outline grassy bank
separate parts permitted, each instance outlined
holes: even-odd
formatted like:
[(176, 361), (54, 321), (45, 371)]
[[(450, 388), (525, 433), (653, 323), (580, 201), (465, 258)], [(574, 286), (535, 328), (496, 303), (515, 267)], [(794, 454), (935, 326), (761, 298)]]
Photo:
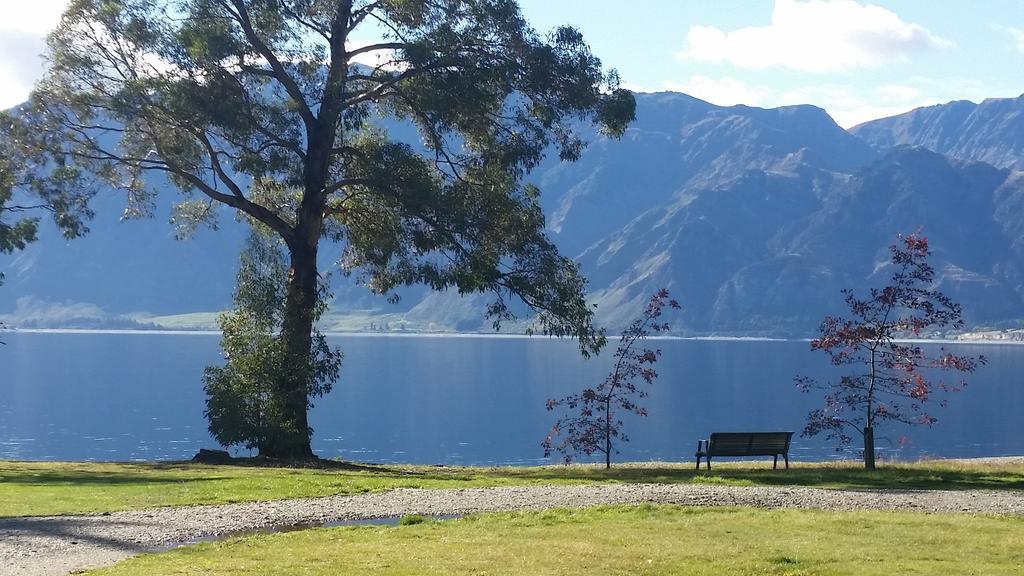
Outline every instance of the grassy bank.
[(496, 468), (444, 467), (364, 467), (356, 469), (310, 469), (196, 465), (184, 463), (81, 463), (0, 461), (0, 517), (104, 512), (162, 506), (222, 503), (359, 493), (397, 488), (458, 488), (536, 484), (564, 484), (600, 482), (711, 483), (738, 485), (787, 485), (832, 488), (967, 489), (1024, 490), (1024, 464), (1012, 464), (933, 461), (885, 467), (868, 474), (855, 464), (798, 464), (789, 470), (771, 470), (770, 462), (718, 464), (710, 471), (695, 471), (690, 464), (643, 464), (618, 466), (609, 471), (593, 466), (504, 467)]
[(591, 575), (595, 574), (750, 575), (826, 575), (955, 574), (1018, 575), (1024, 567), (1024, 551), (1021, 547), (1024, 520), (1015, 518), (865, 512), (831, 513), (816, 511), (740, 509), (699, 509), (647, 505), (484, 515), (458, 520), (394, 527), (354, 527), (310, 530), (213, 543), (129, 559), (111, 568), (88, 573), (97, 576), (163, 576), (192, 574), (245, 576), (262, 574), (323, 576), (339, 574), (438, 575), (484, 574)]

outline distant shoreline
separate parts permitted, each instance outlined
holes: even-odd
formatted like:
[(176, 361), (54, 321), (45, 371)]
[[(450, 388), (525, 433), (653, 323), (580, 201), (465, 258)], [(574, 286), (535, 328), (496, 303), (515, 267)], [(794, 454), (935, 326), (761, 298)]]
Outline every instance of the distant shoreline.
[[(562, 338), (540, 334), (459, 332), (437, 332), (391, 331), (387, 332), (369, 331), (344, 331), (342, 332), (324, 332), (324, 336), (339, 337), (386, 337), (453, 338), (538, 339), (560, 339)], [(129, 329), (86, 329), (64, 328), (10, 328), (5, 330), (0, 330), (0, 334), (6, 333), (55, 334), (122, 335), (184, 335), (219, 336), (222, 332), (215, 330)], [(653, 340), (701, 340), (744, 341), (772, 341), (779, 342), (808, 340), (797, 338), (745, 337), (741, 336), (674, 336), (656, 335), (647, 338)]]
[[(0, 334), (15, 334), (19, 333), (34, 334), (101, 335), (169, 335), (192, 336), (220, 336), (222, 332), (215, 330), (134, 329), (86, 329), (64, 328), (9, 328), (0, 330)], [(562, 339), (558, 337), (541, 335), (464, 332), (400, 332), (346, 331), (344, 332), (324, 332), (325, 336), (333, 337), (420, 338), (431, 338), (532, 339)], [(701, 336), (683, 336), (658, 335), (647, 338), (651, 340), (707, 341), (753, 342), (809, 342), (812, 338), (806, 337), (778, 338), (774, 337), (713, 335)], [(995, 345), (1024, 345), (1024, 340), (978, 338), (966, 339), (897, 339), (898, 342), (922, 344)]]

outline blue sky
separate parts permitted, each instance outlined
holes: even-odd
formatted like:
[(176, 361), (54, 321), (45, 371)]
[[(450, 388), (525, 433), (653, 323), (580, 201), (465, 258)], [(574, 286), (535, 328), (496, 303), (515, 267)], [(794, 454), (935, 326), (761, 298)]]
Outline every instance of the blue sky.
[[(579, 27), (605, 65), (618, 69), (627, 87), (641, 91), (676, 90), (720, 104), (740, 103), (766, 107), (802, 103), (818, 104), (845, 126), (931, 104), (960, 99), (979, 101), (984, 98), (1017, 96), (1024, 92), (1024, 3), (1020, 0), (877, 0), (871, 3), (852, 0), (565, 0), (520, 0), (524, 14), (541, 32), (566, 23)], [(53, 26), (66, 0), (34, 0), (5, 6), (5, 17), (0, 23), (0, 107), (12, 106), (23, 99), (42, 68), (37, 56), (47, 29)]]
[(524, 13), (542, 31), (568, 21), (581, 29), (595, 51), (607, 65), (618, 69), (628, 87), (643, 91), (678, 90), (720, 104), (746, 104), (764, 106), (809, 103), (823, 107), (844, 126), (926, 105), (960, 99), (979, 101), (987, 97), (1012, 97), (1024, 93), (1024, 3), (1020, 0), (880, 0), (868, 3), (849, 0), (741, 0), (693, 1), (669, 0), (588, 0), (584, 1), (520, 0)]

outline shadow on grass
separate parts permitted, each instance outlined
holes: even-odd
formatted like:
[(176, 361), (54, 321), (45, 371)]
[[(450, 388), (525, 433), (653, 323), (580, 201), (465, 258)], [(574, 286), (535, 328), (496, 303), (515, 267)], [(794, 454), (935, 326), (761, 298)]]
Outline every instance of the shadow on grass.
[(134, 485), (173, 484), (229, 480), (229, 476), (191, 475), (178, 477), (166, 476), (135, 471), (112, 472), (100, 471), (75, 470), (59, 471), (7, 470), (0, 472), (0, 484), (52, 485), (92, 486), (109, 485), (113, 486)]
[(393, 473), (397, 471), (384, 466), (369, 464), (364, 464), (347, 461), (317, 458), (298, 460), (280, 460), (261, 457), (233, 457), (229, 461), (211, 464), (188, 461), (178, 461), (156, 462), (149, 464), (156, 469), (180, 468), (185, 470), (199, 466), (221, 466), (243, 468), (259, 468), (280, 470), (289, 469), (300, 471), (314, 470), (333, 471), (352, 471), (378, 473)]
[(1024, 466), (956, 466), (928, 463), (886, 466), (870, 473), (855, 465), (799, 464), (791, 468), (774, 470), (761, 464), (738, 463), (697, 471), (687, 466), (615, 466), (610, 470), (588, 466), (562, 466), (478, 468), (366, 465), (327, 461), (309, 467), (273, 466), (266, 462), (239, 461), (228, 465), (210, 465), (185, 462), (164, 462), (98, 465), (68, 463), (60, 468), (23, 462), (0, 468), (0, 483), (40, 486), (109, 486), (194, 484), (245, 479), (273, 478), (310, 475), (326, 477), (375, 479), (373, 489), (404, 485), (411, 479), (432, 487), (455, 487), (463, 483), (479, 486), (519, 484), (609, 482), (638, 483), (691, 483), (733, 485), (791, 486), (854, 489), (925, 490), (959, 490), (976, 489), (1024, 491)]
[(334, 472), (363, 472), (396, 477), (421, 476), (421, 472), (326, 460), (295, 462), (282, 462), (253, 458), (240, 458), (224, 464), (209, 464), (186, 461), (169, 461), (126, 463), (59, 463), (9, 462), (0, 467), (0, 484), (49, 485), (132, 485), (172, 484), (237, 480), (249, 475), (243, 471), (250, 472), (253, 479), (260, 477), (262, 470), (271, 476), (292, 475), (297, 476), (320, 472), (327, 474)]
[(798, 486), (809, 487), (857, 489), (956, 490), (980, 489), (999, 490), (1024, 490), (1024, 468), (1016, 471), (1000, 470), (978, 470), (931, 467), (903, 467), (883, 468), (870, 472), (854, 467), (819, 467), (815, 466), (776, 470), (757, 468), (724, 467), (708, 471), (670, 467), (624, 467), (608, 470), (593, 468), (558, 467), (524, 469), (520, 471), (505, 469), (500, 472), (501, 476), (539, 481), (614, 481), (634, 483), (700, 483), (734, 485)]

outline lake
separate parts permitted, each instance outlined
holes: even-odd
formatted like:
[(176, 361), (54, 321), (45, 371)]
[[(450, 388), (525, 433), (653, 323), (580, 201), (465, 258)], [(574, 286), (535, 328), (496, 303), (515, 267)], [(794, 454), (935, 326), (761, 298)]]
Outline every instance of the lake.
[[(545, 410), (545, 399), (559, 397), (599, 382), (608, 371), (615, 342), (597, 359), (582, 360), (574, 343), (546, 338), (331, 335), (330, 341), (346, 353), (342, 373), (331, 394), (318, 400), (311, 414), (314, 450), (321, 456), (380, 463), (463, 464), (535, 464), (560, 461), (544, 459), (540, 444), (556, 418)], [(0, 346), (0, 458), (40, 460), (129, 460), (188, 459), (201, 447), (216, 447), (206, 430), (201, 374), (205, 365), (221, 362), (217, 335), (149, 333), (16, 333), (2, 334), (7, 346)], [(632, 439), (615, 459), (692, 462), (696, 441), (716, 430), (796, 430), (791, 458), (797, 461), (850, 457), (820, 439), (798, 438), (807, 411), (819, 405), (821, 398), (798, 392), (791, 379), (798, 373), (824, 377), (833, 371), (824, 354), (810, 352), (807, 341), (655, 340), (648, 344), (663, 349), (658, 378), (644, 402), (650, 417), (626, 419), (626, 431)], [(953, 345), (957, 353), (984, 354), (990, 362), (969, 378), (969, 387), (951, 396), (948, 408), (932, 407), (940, 422), (932, 428), (879, 429), (876, 444), (889, 458), (914, 459), (923, 456), (966, 457), (1024, 454), (1024, 345)], [(896, 439), (906, 435), (910, 441), (900, 446)]]

